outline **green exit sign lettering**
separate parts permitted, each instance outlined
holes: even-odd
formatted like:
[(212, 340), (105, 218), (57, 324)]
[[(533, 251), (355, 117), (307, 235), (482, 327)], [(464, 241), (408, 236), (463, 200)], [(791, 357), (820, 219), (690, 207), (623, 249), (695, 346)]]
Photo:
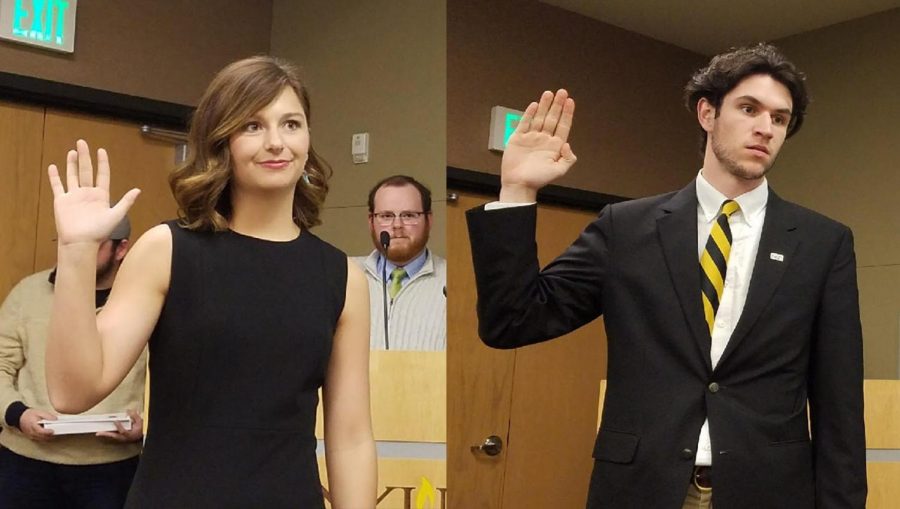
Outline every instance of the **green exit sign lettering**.
[(494, 151), (504, 151), (510, 137), (516, 129), (519, 121), (523, 117), (523, 112), (500, 106), (494, 106), (491, 110), (491, 116), (489, 140), (488, 149)]
[(75, 27), (77, 0), (0, 0), (0, 38), (20, 43), (63, 52), (72, 53), (74, 49)]

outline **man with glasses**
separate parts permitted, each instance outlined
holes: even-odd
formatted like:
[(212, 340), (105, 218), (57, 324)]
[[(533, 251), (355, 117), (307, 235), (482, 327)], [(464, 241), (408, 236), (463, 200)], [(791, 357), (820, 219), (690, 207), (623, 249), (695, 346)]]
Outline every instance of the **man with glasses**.
[[(430, 190), (411, 176), (395, 175), (379, 181), (368, 194), (369, 228), (375, 249), (369, 256), (354, 258), (363, 266), (369, 281), (371, 309), (371, 349), (443, 351), (446, 347), (446, 261), (426, 248), (433, 219)], [(386, 251), (382, 243), (382, 232), (389, 241)]]

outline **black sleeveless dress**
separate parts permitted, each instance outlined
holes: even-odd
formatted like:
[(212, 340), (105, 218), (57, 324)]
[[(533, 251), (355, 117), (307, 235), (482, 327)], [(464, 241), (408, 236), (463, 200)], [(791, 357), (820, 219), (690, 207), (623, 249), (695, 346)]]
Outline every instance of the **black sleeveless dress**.
[(150, 418), (144, 451), (125, 507), (130, 508), (202, 509), (207, 508), (324, 508), (323, 497), (318, 473), (314, 430), (319, 387), (323, 385), (336, 324), (344, 306), (347, 276), (347, 259), (343, 253), (304, 230), (294, 241), (275, 242), (244, 236), (234, 232), (202, 233), (189, 231), (170, 221), (173, 243), (170, 285), (161, 314), (149, 343), (151, 380)]

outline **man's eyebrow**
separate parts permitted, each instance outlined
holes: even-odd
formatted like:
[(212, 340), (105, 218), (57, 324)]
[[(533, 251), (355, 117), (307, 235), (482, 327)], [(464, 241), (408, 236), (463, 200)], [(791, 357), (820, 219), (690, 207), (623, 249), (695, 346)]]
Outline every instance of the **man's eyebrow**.
[[(743, 101), (752, 103), (758, 106), (766, 106), (760, 101), (755, 97), (748, 95), (737, 97), (736, 101)], [(782, 113), (791, 116), (792, 112), (790, 108), (781, 108), (774, 110), (777, 113)]]

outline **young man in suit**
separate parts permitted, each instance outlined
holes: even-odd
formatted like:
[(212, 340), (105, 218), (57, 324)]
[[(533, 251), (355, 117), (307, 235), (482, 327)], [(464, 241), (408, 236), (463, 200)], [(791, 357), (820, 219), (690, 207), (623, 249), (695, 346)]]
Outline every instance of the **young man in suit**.
[(705, 140), (704, 164), (695, 180), (677, 192), (610, 205), (561, 256), (539, 272), (534, 239), (536, 191), (565, 173), (576, 160), (567, 140), (575, 106), (565, 91), (548, 92), (528, 107), (503, 157), (500, 200), (468, 213), (479, 300), (480, 335), (489, 346), (515, 348), (560, 336), (603, 314), (608, 338), (608, 382), (601, 425), (593, 453), (595, 461), (587, 504), (591, 508), (864, 508), (866, 496), (862, 347), (852, 235), (848, 227), (782, 199), (768, 188), (766, 177), (786, 139), (801, 127), (808, 100), (803, 75), (774, 47), (762, 44), (718, 55), (694, 75), (684, 91), (688, 107), (695, 112)]

